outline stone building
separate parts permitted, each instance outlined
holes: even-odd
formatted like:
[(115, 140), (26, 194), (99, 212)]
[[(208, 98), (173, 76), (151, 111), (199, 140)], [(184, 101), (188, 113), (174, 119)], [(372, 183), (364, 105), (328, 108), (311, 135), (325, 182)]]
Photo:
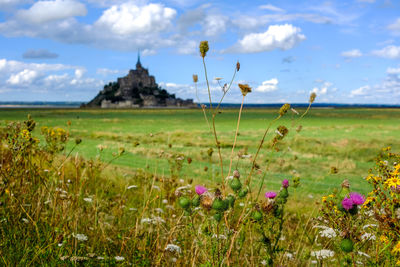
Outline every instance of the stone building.
[(152, 107), (197, 107), (197, 106), (192, 99), (183, 100), (175, 97), (175, 94), (169, 94), (166, 90), (159, 87), (155, 80), (155, 77), (149, 74), (148, 70), (141, 65), (140, 58), (139, 54), (135, 70), (130, 70), (126, 76), (118, 78), (116, 82), (110, 83), (104, 86), (104, 89), (100, 91), (96, 97), (87, 104), (82, 105), (82, 107), (120, 108)]

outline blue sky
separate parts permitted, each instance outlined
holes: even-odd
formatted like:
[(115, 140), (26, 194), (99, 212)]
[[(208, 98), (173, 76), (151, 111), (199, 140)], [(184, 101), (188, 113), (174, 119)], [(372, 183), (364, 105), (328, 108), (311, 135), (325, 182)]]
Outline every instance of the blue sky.
[[(162, 87), (182, 98), (195, 98), (195, 90), (192, 80), (192, 74), (199, 74), (199, 101), (208, 101), (201, 58), (198, 51), (199, 41), (209, 40), (210, 50), (206, 58), (210, 78), (222, 77), (221, 83), (230, 82), (237, 60), (242, 64), (235, 82), (225, 102), (240, 102), (241, 98), (237, 83), (248, 83), (254, 91), (246, 97), (246, 103), (307, 102), (310, 92), (317, 92), (317, 102), (400, 104), (400, 0), (312, 1), (246, 1), (226, 0), (206, 2), (194, 0), (134, 1), (106, 0), (56, 0), (42, 1), (20, 0), (0, 0), (0, 101), (90, 101), (105, 84), (127, 74), (128, 70), (135, 67), (138, 49), (141, 51), (141, 60)], [(223, 93), (214, 79), (211, 83), (213, 98), (216, 102)]]

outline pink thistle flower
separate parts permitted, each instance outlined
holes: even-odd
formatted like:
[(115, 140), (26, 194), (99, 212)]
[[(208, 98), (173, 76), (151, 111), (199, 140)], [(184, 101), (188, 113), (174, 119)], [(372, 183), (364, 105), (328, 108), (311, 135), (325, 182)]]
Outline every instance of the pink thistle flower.
[(285, 188), (288, 188), (289, 186), (289, 181), (286, 179), (285, 178), (282, 182), (282, 186)]
[(200, 185), (196, 185), (195, 188), (195, 192), (199, 195), (201, 195), (208, 191), (208, 189)]
[(272, 191), (270, 192), (266, 192), (265, 197), (269, 199), (274, 199), (277, 195), (278, 194)]
[(355, 205), (362, 205), (365, 201), (365, 200), (364, 196), (360, 194), (355, 192), (351, 192), (350, 194), (350, 198)]
[(354, 204), (352, 199), (351, 198), (347, 198), (347, 197), (343, 199), (342, 204), (343, 208), (347, 210), (351, 210), (349, 209), (353, 208), (353, 206)]

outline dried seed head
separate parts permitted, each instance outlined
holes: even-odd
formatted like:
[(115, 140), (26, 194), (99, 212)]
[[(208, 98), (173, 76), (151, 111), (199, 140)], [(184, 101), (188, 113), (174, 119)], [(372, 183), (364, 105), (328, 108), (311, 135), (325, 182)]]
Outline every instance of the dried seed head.
[(198, 82), (198, 75), (197, 74), (193, 74), (193, 82), (196, 83)]
[(222, 193), (221, 193), (220, 189), (217, 188), (215, 192), (215, 197), (217, 198), (221, 198), (222, 197)]
[(346, 178), (342, 183), (342, 185), (341, 183), (342, 188), (349, 188), (350, 186), (350, 184), (348, 180)]
[(200, 196), (200, 203), (205, 209), (210, 210), (213, 202), (213, 198), (211, 194), (207, 193), (206, 193)]
[(201, 41), (200, 44), (199, 49), (200, 47), (200, 53), (203, 58), (205, 57), (207, 52), (208, 52), (209, 48), (208, 41)]
[(238, 170), (234, 170), (233, 172), (233, 176), (236, 178), (240, 178), (240, 174)]
[(281, 108), (280, 107), (279, 114), (282, 116), (287, 113), (287, 112), (290, 108), (290, 104), (286, 104), (288, 103), (284, 104)]
[(248, 84), (238, 84), (239, 87), (243, 96), (245, 96), (252, 91)]
[(237, 61), (236, 66), (236, 70), (239, 71), (240, 69), (240, 65), (239, 61)]
[(312, 92), (310, 96), (309, 102), (312, 103), (315, 101), (316, 96), (317, 96), (315, 92)]
[(302, 129), (302, 125), (299, 125), (296, 130), (298, 132), (300, 132)]

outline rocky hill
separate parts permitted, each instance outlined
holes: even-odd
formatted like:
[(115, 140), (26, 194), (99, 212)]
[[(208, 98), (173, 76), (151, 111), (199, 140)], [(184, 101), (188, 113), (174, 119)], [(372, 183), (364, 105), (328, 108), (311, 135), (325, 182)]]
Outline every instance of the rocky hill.
[(136, 65), (136, 69), (129, 71), (127, 76), (118, 78), (116, 82), (110, 82), (109, 84), (105, 85), (103, 90), (99, 92), (95, 98), (81, 107), (121, 108), (148, 107), (197, 107), (197, 106), (192, 99), (183, 100), (179, 98), (176, 98), (174, 94), (169, 94), (166, 90), (161, 88), (155, 81), (155, 77), (150, 75), (149, 74), (148, 69), (142, 67), (139, 55)]

